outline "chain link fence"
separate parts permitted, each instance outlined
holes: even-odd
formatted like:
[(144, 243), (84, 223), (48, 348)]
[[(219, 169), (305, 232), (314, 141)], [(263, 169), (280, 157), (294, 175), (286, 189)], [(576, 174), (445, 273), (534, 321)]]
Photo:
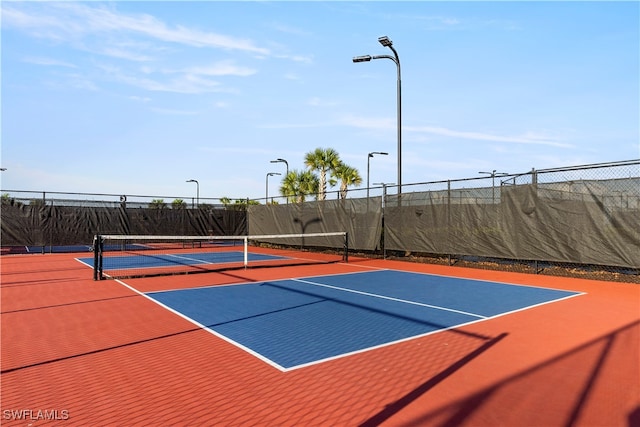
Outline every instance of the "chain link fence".
[[(403, 260), (540, 274), (561, 275), (640, 283), (640, 159), (628, 161), (536, 170), (518, 174), (487, 172), (473, 178), (404, 184), (401, 193), (396, 185), (378, 183), (369, 188), (350, 188), (346, 198), (367, 202), (362, 205), (367, 212), (382, 209), (382, 215), (364, 215), (373, 224), (358, 223), (350, 233), (357, 233), (363, 230), (380, 230), (380, 243), (359, 252), (365, 256), (394, 258)], [(160, 230), (178, 233), (201, 233), (238, 234), (245, 228), (247, 209), (249, 205), (280, 206), (294, 203), (278, 196), (261, 199), (213, 199), (173, 196), (152, 196), (0, 190), (2, 194), (2, 240), (3, 254), (8, 245), (38, 245), (50, 247), (83, 241), (104, 225), (125, 232), (136, 229), (152, 234)], [(326, 201), (341, 200), (339, 191), (329, 191)], [(306, 202), (318, 203), (313, 195), (307, 197)], [(220, 215), (226, 211), (234, 211), (234, 217)]]
[(385, 198), (385, 239), (384, 256), (413, 261), (540, 274), (561, 275), (640, 283), (640, 159), (631, 161), (537, 170), (515, 175), (495, 174), (484, 177), (412, 184), (404, 187), (402, 194), (388, 194)]

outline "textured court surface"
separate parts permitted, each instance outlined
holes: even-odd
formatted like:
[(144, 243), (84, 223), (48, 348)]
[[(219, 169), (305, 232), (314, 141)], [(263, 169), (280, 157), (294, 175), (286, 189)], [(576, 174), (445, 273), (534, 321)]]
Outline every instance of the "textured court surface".
[[(73, 254), (1, 256), (1, 271), (1, 422), (3, 426), (80, 425), (347, 426), (635, 426), (640, 424), (640, 289), (637, 285), (414, 264), (390, 261), (353, 259), (349, 264), (246, 270), (124, 281), (92, 281), (90, 268), (76, 261)], [(271, 283), (288, 285), (290, 279), (347, 274), (382, 269), (418, 273), (485, 282), (528, 286), (580, 294), (499, 315), (483, 306), (485, 285), (463, 291), (476, 296), (472, 312), (490, 318), (285, 372), (149, 298), (159, 292), (226, 285)], [(65, 419), (46, 421), (45, 414)], [(362, 279), (362, 286), (373, 286), (373, 281)]]
[(232, 341), (282, 370), (300, 367), (448, 329), (580, 294), (573, 292), (388, 270), (365, 272), (192, 289), (186, 289), (146, 294), (151, 298), (191, 320), (196, 324)]

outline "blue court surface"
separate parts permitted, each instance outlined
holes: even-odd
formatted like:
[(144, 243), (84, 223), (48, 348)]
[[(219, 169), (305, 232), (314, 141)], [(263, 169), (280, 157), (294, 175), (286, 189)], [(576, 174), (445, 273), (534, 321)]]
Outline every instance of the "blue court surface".
[(302, 367), (378, 347), (506, 314), (515, 311), (579, 295), (575, 292), (390, 270), (379, 270), (369, 272), (272, 281), (147, 293), (146, 295), (196, 324), (241, 347), (270, 364), (284, 371)]

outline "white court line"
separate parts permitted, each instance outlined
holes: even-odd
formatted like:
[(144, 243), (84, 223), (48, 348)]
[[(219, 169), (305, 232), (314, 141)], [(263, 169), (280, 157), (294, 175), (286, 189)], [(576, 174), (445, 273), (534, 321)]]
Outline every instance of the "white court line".
[(453, 312), (483, 319), (488, 319), (488, 317), (477, 314), (449, 308), (421, 303), (415, 301), (407, 300), (366, 292), (345, 288), (299, 279), (290, 279), (293, 281), (310, 284), (316, 286), (324, 287), (328, 288), (362, 295), (404, 303), (446, 311)]
[[(174, 254), (167, 254), (168, 257), (178, 258), (179, 259), (183, 259), (189, 261), (197, 262), (198, 264), (218, 264), (223, 262), (211, 262), (198, 259), (185, 256), (182, 256)], [(239, 252), (232, 252), (235, 253), (241, 253)]]
[(168, 306), (148, 295), (134, 288), (123, 281), (118, 279), (115, 280), (115, 281), (135, 293), (160, 306), (172, 313), (180, 317), (201, 329), (241, 349), (277, 369), (283, 372), (286, 372), (286, 368), (257, 352), (226, 336), (203, 324), (198, 322), (190, 317)]

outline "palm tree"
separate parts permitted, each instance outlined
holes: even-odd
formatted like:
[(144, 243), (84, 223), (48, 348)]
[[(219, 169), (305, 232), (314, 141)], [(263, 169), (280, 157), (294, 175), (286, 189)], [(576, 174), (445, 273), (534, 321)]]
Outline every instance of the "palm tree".
[(319, 181), (317, 176), (310, 171), (304, 171), (292, 170), (283, 179), (279, 190), (281, 195), (285, 196), (290, 202), (300, 203), (304, 202), (307, 195), (318, 193)]
[(321, 148), (316, 148), (315, 150), (306, 154), (304, 162), (308, 169), (312, 171), (319, 171), (319, 183), (318, 200), (325, 200), (327, 187), (327, 172), (332, 172), (341, 162), (338, 154), (336, 150), (329, 148), (325, 149)]
[(224, 197), (220, 198), (220, 201), (227, 210), (232, 210), (241, 211), (246, 210), (248, 205), (256, 205), (261, 204), (255, 200), (241, 199), (237, 199), (233, 201), (228, 197)]
[(332, 176), (337, 179), (340, 183), (340, 198), (345, 200), (347, 195), (347, 187), (351, 185), (359, 186), (362, 182), (362, 178), (360, 175), (358, 170), (354, 168), (343, 163), (340, 163), (335, 169), (332, 173)]
[(182, 199), (174, 199), (171, 205), (172, 209), (185, 209), (187, 206), (186, 202)]
[(166, 206), (166, 204), (163, 199), (154, 199), (148, 204), (149, 208), (154, 209), (164, 209)]

